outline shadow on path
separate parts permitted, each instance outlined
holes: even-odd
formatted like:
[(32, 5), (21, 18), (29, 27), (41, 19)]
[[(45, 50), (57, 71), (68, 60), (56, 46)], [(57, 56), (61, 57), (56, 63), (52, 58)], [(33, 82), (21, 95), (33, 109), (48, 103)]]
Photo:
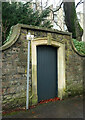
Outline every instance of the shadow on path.
[[(71, 98), (59, 101), (52, 102), (41, 104), (37, 106), (34, 108), (30, 109), (26, 111), (20, 111), (13, 113), (7, 114), (9, 115), (4, 115), (3, 118), (79, 118), (83, 118), (83, 99), (82, 95), (80, 98), (79, 96), (77, 97)], [(4, 120), (6, 119), (2, 119)]]

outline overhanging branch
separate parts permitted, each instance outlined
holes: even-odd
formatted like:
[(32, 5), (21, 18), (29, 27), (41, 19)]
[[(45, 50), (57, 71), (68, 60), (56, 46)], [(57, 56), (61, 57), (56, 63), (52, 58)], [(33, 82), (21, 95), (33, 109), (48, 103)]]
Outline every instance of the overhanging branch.
[(76, 7), (77, 9), (78, 5), (79, 5), (81, 4), (85, 2), (81, 0), (79, 0), (81, 1), (77, 3)]

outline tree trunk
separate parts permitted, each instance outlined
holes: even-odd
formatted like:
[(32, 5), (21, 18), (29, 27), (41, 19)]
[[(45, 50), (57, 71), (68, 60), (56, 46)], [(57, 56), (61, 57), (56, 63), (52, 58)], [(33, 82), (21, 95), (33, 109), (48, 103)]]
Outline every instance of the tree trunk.
[(65, 21), (69, 32), (72, 32), (72, 37), (78, 40), (78, 41), (82, 41), (81, 40), (83, 34), (83, 30), (80, 25), (78, 21), (78, 20), (75, 7), (75, 2), (64, 2), (64, 7), (65, 17)]

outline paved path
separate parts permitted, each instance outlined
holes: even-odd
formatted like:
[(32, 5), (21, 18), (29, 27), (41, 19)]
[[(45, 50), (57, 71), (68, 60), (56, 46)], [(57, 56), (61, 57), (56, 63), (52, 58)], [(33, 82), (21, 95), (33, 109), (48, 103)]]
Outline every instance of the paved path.
[(6, 115), (2, 117), (5, 118), (83, 118), (83, 97), (73, 97), (75, 98), (71, 98), (60, 101), (52, 102), (41, 104), (37, 106), (36, 107), (31, 109), (27, 111), (21, 111), (14, 114)]

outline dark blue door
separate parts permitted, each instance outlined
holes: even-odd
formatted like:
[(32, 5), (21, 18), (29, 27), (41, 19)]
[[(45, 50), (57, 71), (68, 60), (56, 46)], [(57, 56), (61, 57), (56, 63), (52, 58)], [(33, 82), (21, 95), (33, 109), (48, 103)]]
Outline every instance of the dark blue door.
[(38, 46), (37, 49), (37, 90), (38, 98), (38, 102), (42, 100), (45, 100), (56, 97), (57, 95), (57, 48), (51, 46), (47, 46), (41, 45), (43, 46)]

